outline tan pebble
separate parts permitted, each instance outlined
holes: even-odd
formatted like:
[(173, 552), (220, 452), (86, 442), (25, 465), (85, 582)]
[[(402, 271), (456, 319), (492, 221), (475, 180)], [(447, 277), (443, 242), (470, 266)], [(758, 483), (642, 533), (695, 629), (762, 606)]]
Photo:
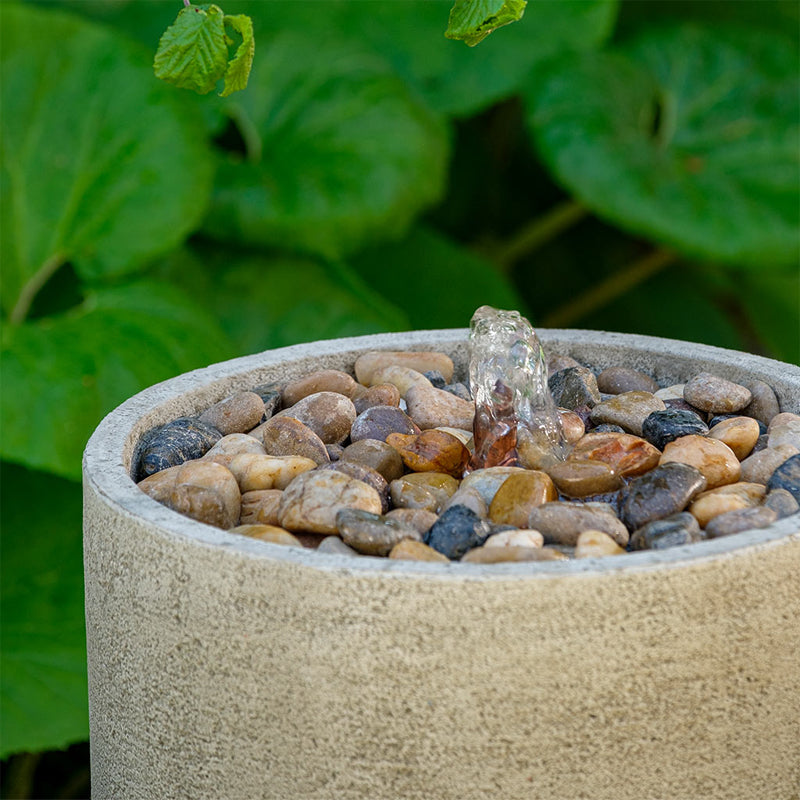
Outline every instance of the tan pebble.
[(401, 399), (399, 389), (391, 383), (381, 383), (364, 390), (352, 398), (358, 415), (369, 408), (385, 405), (386, 406), (398, 407)]
[(323, 391), (334, 392), (352, 399), (360, 388), (352, 376), (340, 370), (328, 369), (314, 372), (304, 377), (289, 383), (284, 387), (282, 394), (282, 400), (284, 407), (290, 407), (307, 396)]
[(618, 432), (605, 432), (595, 433), (589, 432), (577, 443), (568, 457), (568, 461), (587, 460), (605, 462), (620, 478), (631, 478), (644, 474), (657, 466), (662, 453), (651, 444), (640, 437)]
[(250, 491), (242, 494), (241, 501), (240, 524), (265, 524), (274, 526), (278, 524), (278, 508), (284, 491), (277, 489)]
[(583, 421), (580, 416), (573, 411), (559, 408), (558, 411), (561, 418), (562, 428), (565, 440), (569, 444), (575, 444), (585, 433), (585, 426)]
[(440, 372), (448, 384), (452, 379), (454, 368), (452, 359), (444, 353), (432, 351), (372, 351), (361, 355), (357, 359), (354, 367), (357, 380), (364, 385), (369, 385), (374, 382), (373, 377), (376, 370), (389, 365), (407, 367), (415, 370), (420, 373), (434, 370)]
[(777, 519), (777, 513), (769, 507), (752, 507), (754, 508), (738, 509), (717, 516), (707, 526), (706, 533), (709, 538), (716, 538), (754, 529), (760, 529), (768, 526)]
[(458, 439), (469, 449), (473, 449), (473, 435), (472, 431), (468, 430), (449, 427), (438, 427), (432, 430), (439, 430), (450, 434)]
[(317, 548), (317, 552), (331, 554), (345, 555), (350, 556), (361, 557), (361, 554), (356, 551), (343, 542), (337, 534), (324, 537)]
[(547, 472), (560, 493), (565, 496), (578, 498), (615, 491), (622, 485), (622, 480), (609, 465), (601, 461), (585, 460), (577, 460), (557, 463), (547, 468)]
[(675, 384), (658, 390), (654, 392), (654, 396), (662, 400), (672, 399), (683, 400), (683, 395), (685, 384), (681, 383), (682, 384)]
[(686, 382), (684, 389), (684, 400), (696, 408), (717, 414), (734, 413), (750, 404), (752, 397), (748, 388), (707, 372), (703, 372), (695, 376)]
[(558, 493), (552, 480), (544, 471), (526, 471), (510, 474), (498, 488), (489, 507), (489, 517), (493, 523), (514, 525), (518, 528), (527, 528), (528, 520), (531, 510), (544, 503), (557, 500)]
[(318, 465), (330, 463), (330, 457), (326, 446), (317, 434), (304, 424), (295, 418), (275, 416), (262, 425), (262, 439), (266, 454), (276, 456), (299, 456), (313, 460)]
[(239, 392), (210, 407), (200, 415), (199, 419), (217, 429), (224, 435), (235, 433), (245, 433), (258, 425), (264, 414), (264, 402), (258, 394), (248, 391), (246, 392)]
[(574, 554), (576, 558), (605, 557), (623, 554), (627, 551), (618, 545), (613, 538), (603, 531), (595, 530), (585, 530), (578, 535)]
[(389, 558), (404, 560), (439, 562), (449, 563), (449, 559), (445, 556), (422, 542), (411, 539), (404, 539), (394, 546), (389, 554)]
[(241, 494), (234, 475), (225, 467), (212, 461), (207, 462), (196, 460), (165, 469), (139, 482), (138, 487), (151, 497), (175, 511), (198, 521), (224, 529), (230, 529), (236, 525), (240, 516)]
[(766, 484), (769, 480), (776, 468), (789, 458), (799, 452), (798, 448), (788, 445), (779, 445), (779, 446), (758, 451), (747, 458), (741, 464), (741, 481), (752, 482)]
[(789, 445), (794, 447), (800, 449), (800, 419), (796, 420), (790, 420), (778, 425), (771, 425), (768, 434), (768, 447), (773, 448), (785, 445)]
[(708, 523), (718, 515), (734, 510), (746, 508), (752, 506), (745, 497), (737, 494), (710, 494), (706, 492), (701, 494), (689, 507), (688, 511), (694, 516), (701, 528), (705, 528)]
[(518, 530), (505, 531), (489, 536), (483, 545), (486, 547), (531, 547), (535, 548), (542, 547), (544, 543), (544, 536), (538, 531), (527, 529), (516, 529)]
[(470, 458), (469, 452), (459, 439), (446, 432), (430, 428), (417, 435), (407, 435), (399, 433), (392, 433), (387, 436), (386, 442), (397, 450), (407, 468), (416, 472), (441, 472), (460, 479)]
[(280, 412), (272, 418), (290, 417), (298, 420), (307, 426), (326, 444), (341, 444), (350, 434), (351, 427), (357, 416), (354, 404), (351, 400), (343, 395), (332, 392), (319, 392), (305, 397), (291, 407)]
[(596, 424), (614, 424), (618, 425), (628, 432), (641, 437), (643, 421), (654, 411), (662, 411), (666, 409), (664, 402), (649, 392), (637, 391), (633, 391), (620, 394), (595, 406), (591, 411), (591, 421)]
[(444, 427), (453, 427), (463, 429), (472, 429), (475, 409), (473, 402), (465, 400), (449, 392), (432, 387), (434, 386), (414, 385), (407, 393), (405, 397), (409, 416), (423, 430), (431, 428)]
[(437, 513), (441, 510), (446, 502), (455, 492), (460, 482), (448, 474), (427, 472), (429, 473), (414, 473), (401, 477), (390, 484), (390, 494), (392, 502), (395, 507), (408, 508), (421, 508)]
[(300, 540), (288, 531), (280, 527), (264, 524), (243, 524), (229, 530), (229, 532), (245, 536), (274, 544), (291, 546), (302, 547)]
[(435, 513), (422, 508), (394, 508), (385, 515), (387, 519), (395, 519), (407, 526), (413, 528), (422, 534), (426, 533), (438, 519), (438, 515)]
[(384, 441), (373, 439), (362, 439), (347, 446), (340, 456), (340, 461), (350, 461), (362, 464), (375, 470), (381, 474), (388, 483), (402, 476), (404, 472), (404, 466), (402, 458), (395, 448)]
[(757, 380), (752, 382), (748, 385), (752, 396), (751, 403), (741, 410), (742, 415), (752, 417), (760, 421), (766, 425), (769, 425), (772, 419), (780, 413), (780, 406), (774, 391), (771, 386), (762, 381)]
[(609, 394), (619, 394), (630, 391), (643, 391), (651, 393), (655, 393), (659, 388), (656, 382), (647, 374), (631, 368), (619, 366), (614, 366), (603, 370), (597, 377), (597, 384), (600, 391)]
[(298, 475), (313, 469), (318, 465), (313, 460), (297, 456), (275, 456), (244, 453), (233, 456), (227, 464), (228, 469), (232, 472), (238, 483), (242, 493), (258, 490), (271, 489), (285, 489)]
[(711, 489), (738, 481), (741, 473), (740, 463), (731, 449), (721, 441), (693, 434), (678, 438), (666, 445), (660, 459), (660, 465), (672, 462), (688, 464), (698, 469), (707, 481), (707, 488)]
[(608, 534), (621, 546), (628, 545), (629, 535), (627, 528), (615, 515), (609, 506), (603, 504), (587, 503), (551, 502), (533, 509), (529, 517), (529, 528), (541, 531), (548, 544), (575, 546), (579, 534), (585, 530), (600, 530)]
[(416, 386), (432, 387), (431, 382), (421, 373), (413, 369), (406, 367), (394, 365), (390, 365), (378, 369), (374, 372), (371, 385), (390, 384), (394, 386), (398, 391), (400, 398), (405, 399), (409, 390)]
[(489, 515), (489, 509), (487, 504), (480, 493), (475, 487), (468, 487), (464, 488), (460, 487), (446, 502), (442, 508), (442, 512), (455, 505), (463, 505), (470, 509), (482, 519), (487, 519)]
[(768, 425), (768, 434), (776, 427), (779, 427), (787, 423), (800, 422), (800, 415), (789, 412), (781, 412), (774, 416)]
[(243, 453), (252, 453), (265, 455), (266, 452), (262, 443), (248, 434), (240, 433), (234, 433), (223, 437), (199, 460), (213, 460), (216, 456), (223, 455), (237, 455)]
[(518, 547), (514, 546), (504, 547), (489, 547), (483, 546), (469, 550), (460, 560), (462, 563), (489, 564), (512, 562), (541, 561), (563, 561), (568, 560), (568, 556), (556, 550), (548, 548)]
[(708, 436), (723, 442), (729, 447), (740, 461), (744, 460), (752, 451), (759, 437), (759, 426), (757, 421), (749, 417), (741, 416), (722, 421), (709, 430)]
[(475, 470), (467, 475), (462, 481), (460, 487), (463, 491), (469, 488), (475, 488), (489, 506), (500, 487), (510, 475), (522, 473), (526, 471), (519, 467), (504, 467), (491, 467)]

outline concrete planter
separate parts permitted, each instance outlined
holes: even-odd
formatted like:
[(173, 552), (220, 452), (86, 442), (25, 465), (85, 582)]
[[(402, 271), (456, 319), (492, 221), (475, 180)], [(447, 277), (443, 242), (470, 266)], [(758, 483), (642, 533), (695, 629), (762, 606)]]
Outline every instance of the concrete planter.
[[(466, 330), (372, 336), (295, 346), (211, 366), (152, 387), (124, 403), (101, 423), (84, 452), (85, 565), (93, 792), (94, 798), (264, 798), (354, 800), (513, 798), (614, 800), (800, 798), (800, 525), (794, 516), (765, 529), (676, 549), (573, 562), (480, 566), (351, 559), (246, 540), (180, 516), (140, 493), (129, 476), (134, 445), (144, 429), (199, 410), (240, 388), (301, 375), (315, 368), (349, 368), (359, 352), (371, 349), (440, 349), (452, 355), (463, 372), (466, 361)], [(619, 363), (642, 369), (671, 384), (704, 369), (734, 380), (762, 379), (776, 388), (783, 410), (800, 411), (800, 369), (774, 361), (685, 342), (596, 332), (540, 331), (547, 352), (569, 354), (597, 368)]]

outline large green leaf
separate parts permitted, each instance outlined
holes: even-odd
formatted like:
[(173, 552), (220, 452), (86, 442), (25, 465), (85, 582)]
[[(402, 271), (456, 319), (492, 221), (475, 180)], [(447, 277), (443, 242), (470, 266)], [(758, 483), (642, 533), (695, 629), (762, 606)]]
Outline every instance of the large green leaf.
[(463, 41), (470, 46), (475, 46), (496, 29), (520, 19), (527, 4), (526, 0), (455, 0), (449, 19), (448, 27), (445, 34), (447, 38)]
[(234, 354), (212, 316), (200, 311), (176, 289), (145, 281), (90, 293), (85, 302), (73, 311), (16, 326), (3, 325), (1, 353), (4, 377), (0, 386), (0, 416), (3, 420), (0, 453), (6, 459), (75, 479), (79, 478), (81, 457), (85, 442), (102, 417), (129, 396), (151, 384)]
[(0, 631), (0, 758), (14, 752), (58, 748), (88, 737), (81, 516), (81, 484), (4, 463), (0, 465), (0, 518), (2, 530), (0, 569), (0, 611), (3, 617)]
[(447, 150), (444, 123), (411, 95), (401, 81), (379, 57), (328, 37), (283, 32), (267, 38), (254, 64), (250, 90), (231, 101), (231, 110), (248, 146), (248, 159), (231, 156), (220, 165), (212, 206), (205, 227), (215, 238), (281, 246), (336, 258), (375, 237), (400, 236), (416, 214), (439, 198), (444, 185)]
[(0, 213), (3, 309), (17, 320), (23, 319), (34, 294), (62, 262), (70, 260), (84, 277), (121, 273), (178, 244), (197, 224), (206, 209), (210, 190), (211, 163), (198, 117), (182, 104), (177, 92), (153, 78), (150, 54), (112, 31), (72, 16), (53, 11), (12, 5), (4, 8), (0, 44), (0, 64), (3, 74), (0, 182), (3, 199)]
[(693, 255), (756, 267), (797, 264), (799, 238), (800, 94), (796, 48), (775, 34), (688, 27), (660, 29), (639, 37), (620, 53), (587, 54), (577, 60), (562, 61), (530, 89), (530, 123), (539, 152), (556, 176), (592, 210), (628, 230), (657, 239)]
[(526, 312), (524, 301), (505, 277), (489, 262), (430, 229), (418, 227), (404, 240), (396, 244), (379, 246), (365, 250), (352, 260), (353, 266), (368, 284), (405, 310), (413, 327), (419, 329), (467, 327), (475, 308), (485, 304)]
[(185, 249), (174, 254), (159, 265), (156, 273), (159, 278), (176, 284), (206, 307), (213, 307), (220, 324), (235, 346), (237, 354), (252, 353), (275, 347), (321, 339), (409, 329), (409, 318), (391, 302), (370, 288), (346, 265), (339, 263), (324, 265), (311, 260), (287, 256), (231, 251), (207, 246), (201, 249)]

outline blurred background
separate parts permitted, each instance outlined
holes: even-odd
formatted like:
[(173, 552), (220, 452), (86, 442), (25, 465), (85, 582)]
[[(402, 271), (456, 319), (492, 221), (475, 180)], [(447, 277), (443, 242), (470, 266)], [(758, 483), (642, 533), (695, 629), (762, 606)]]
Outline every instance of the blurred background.
[(156, 81), (151, 64), (160, 37), (182, 6), (179, 0), (65, 0), (0, 6), (2, 80), (0, 249), (2, 328), (1, 414), (2, 578), (0, 601), (2, 798), (90, 796), (82, 572), (80, 459), (84, 443), (104, 414), (144, 387), (207, 363), (298, 342), (393, 330), (463, 327), (480, 304), (519, 309), (538, 327), (576, 327), (659, 335), (754, 352), (792, 363), (800, 362), (799, 4), (792, 0), (530, 0), (522, 21), (496, 31), (474, 49), (445, 39), (449, 0), (321, 0), (222, 2), (225, 14), (249, 13), (255, 25), (256, 55), (248, 89), (229, 97), (197, 96)]

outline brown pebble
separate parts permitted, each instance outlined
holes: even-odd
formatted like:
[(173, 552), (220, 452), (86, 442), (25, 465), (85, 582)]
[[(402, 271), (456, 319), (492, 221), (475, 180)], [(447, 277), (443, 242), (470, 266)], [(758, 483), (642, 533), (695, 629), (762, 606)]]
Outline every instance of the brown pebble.
[(340, 370), (328, 369), (314, 372), (297, 380), (291, 382), (284, 387), (282, 394), (282, 400), (284, 408), (288, 408), (309, 395), (325, 391), (341, 394), (351, 399), (355, 396), (360, 387), (351, 375)]
[(353, 398), (354, 405), (359, 415), (369, 408), (382, 405), (389, 406), (398, 407), (400, 402), (400, 393), (396, 386), (392, 384), (385, 383), (373, 386), (365, 390)]
[(211, 425), (225, 435), (236, 433), (245, 433), (259, 424), (264, 413), (264, 402), (258, 394), (248, 391), (237, 393), (212, 406), (202, 413), (199, 418), (201, 422)]
[(780, 411), (779, 403), (774, 391), (769, 385), (760, 380), (756, 380), (750, 383), (748, 387), (751, 393), (752, 399), (750, 403), (741, 410), (742, 415), (754, 418), (766, 425), (769, 425), (771, 421)]
[(586, 431), (584, 421), (578, 413), (568, 410), (559, 408), (558, 410), (561, 420), (565, 441), (569, 444), (573, 444), (579, 441)]
[(343, 395), (332, 392), (319, 392), (303, 398), (291, 407), (278, 413), (274, 418), (289, 417), (296, 419), (308, 426), (326, 444), (341, 444), (350, 434), (351, 427), (357, 416), (354, 405), (351, 400)]
[(386, 442), (375, 439), (361, 439), (347, 446), (340, 456), (340, 460), (351, 461), (363, 464), (379, 472), (389, 482), (402, 476), (405, 470), (402, 458), (395, 448)]
[(665, 410), (666, 406), (662, 400), (656, 397), (651, 393), (639, 391), (624, 392), (600, 403), (593, 408), (591, 414), (591, 419), (594, 424), (615, 424), (627, 431), (637, 436), (641, 437), (643, 421), (653, 412)]
[(438, 518), (437, 514), (422, 508), (395, 508), (388, 512), (385, 516), (391, 519), (396, 519), (406, 525), (414, 528), (422, 534), (425, 534), (431, 528)]
[(759, 428), (758, 423), (754, 418), (740, 416), (722, 421), (709, 430), (708, 437), (724, 442), (731, 449), (740, 461), (744, 460), (751, 452), (759, 437)]
[(566, 496), (578, 498), (610, 492), (620, 488), (622, 481), (613, 468), (604, 462), (585, 459), (557, 463), (547, 468), (547, 472), (560, 493)]
[(452, 379), (454, 368), (452, 359), (444, 353), (432, 351), (371, 351), (358, 357), (354, 366), (355, 373), (358, 381), (366, 386), (370, 384), (376, 370), (389, 366), (400, 366), (413, 369), (420, 373), (434, 370), (440, 372), (448, 384)]
[(258, 490), (271, 489), (284, 489), (299, 475), (313, 469), (317, 466), (313, 460), (297, 456), (275, 456), (244, 453), (232, 457), (226, 466), (235, 477), (242, 493)]
[(229, 533), (237, 534), (275, 544), (289, 546), (302, 547), (300, 540), (288, 531), (280, 527), (266, 524), (243, 524), (229, 530)]
[(620, 478), (632, 478), (643, 474), (658, 465), (661, 455), (658, 449), (642, 438), (631, 434), (612, 432), (588, 433), (577, 443), (568, 457), (568, 461), (588, 460), (605, 462)]
[(241, 499), (240, 524), (261, 524), (277, 526), (278, 522), (278, 508), (284, 491), (277, 489), (250, 491), (242, 494)]
[(631, 368), (620, 366), (614, 366), (603, 370), (597, 377), (597, 384), (600, 391), (606, 393), (615, 395), (631, 391), (642, 391), (654, 393), (659, 389), (658, 384), (647, 374)]
[(421, 508), (438, 514), (446, 502), (458, 487), (458, 481), (450, 475), (429, 472), (427, 473), (413, 473), (402, 477), (390, 483), (390, 494), (392, 502), (396, 508)]
[(684, 389), (684, 399), (693, 406), (704, 411), (720, 414), (734, 413), (739, 411), (749, 404), (752, 398), (750, 391), (744, 386), (703, 371), (686, 382)]
[[(512, 474), (505, 479), (495, 494), (489, 507), (489, 517), (493, 523), (509, 524), (519, 528), (527, 528), (530, 513), (533, 508), (558, 499), (556, 487), (550, 477), (542, 471), (526, 471)], [(467, 488), (459, 491), (470, 491), (468, 486)]]
[(621, 547), (627, 544), (629, 537), (628, 531), (625, 526), (614, 514), (609, 507), (602, 504), (580, 504), (565, 502), (551, 502), (533, 509), (529, 517), (528, 527), (541, 532), (548, 544), (559, 544), (574, 546), (580, 533), (585, 530), (600, 530), (610, 535)]
[(441, 427), (452, 427), (462, 429), (471, 429), (473, 425), (474, 414), (475, 410), (474, 403), (463, 399), (449, 392), (429, 386), (418, 385), (411, 388), (406, 395), (408, 414), (420, 429), (425, 429)]
[(388, 557), (394, 559), (420, 561), (449, 563), (449, 559), (445, 556), (422, 542), (411, 539), (404, 539), (396, 544), (392, 549)]
[(741, 463), (741, 480), (746, 481), (767, 484), (775, 469), (792, 456), (798, 454), (798, 449), (790, 445), (784, 445), (773, 448), (766, 448), (751, 455)]
[(582, 366), (577, 360), (569, 356), (563, 355), (553, 355), (548, 360), (548, 377), (553, 375), (556, 372), (569, 368)]
[(720, 486), (737, 482), (741, 475), (740, 463), (731, 449), (721, 441), (703, 436), (693, 434), (678, 438), (666, 445), (660, 459), (660, 465), (672, 462), (676, 462), (690, 465), (698, 469), (707, 481), (706, 489), (713, 489)]
[(266, 453), (270, 455), (281, 456), (295, 455), (313, 460), (318, 465), (329, 463), (330, 459), (326, 446), (317, 434), (296, 418), (276, 416), (261, 425), (262, 439)]
[(419, 427), (400, 408), (389, 406), (374, 406), (359, 414), (352, 425), (350, 433), (351, 441), (355, 442), (365, 439), (372, 439), (385, 442), (388, 435), (392, 433), (417, 434), (421, 432)]
[(361, 481), (370, 486), (378, 493), (381, 499), (381, 514), (389, 510), (389, 492), (388, 483), (380, 473), (366, 465), (351, 461), (340, 461), (318, 467), (319, 471), (332, 470), (344, 474)]
[(407, 468), (416, 472), (442, 472), (460, 479), (469, 460), (470, 454), (466, 447), (454, 436), (443, 431), (432, 429), (422, 431), (419, 435), (408, 435), (397, 433), (390, 434), (385, 441), (397, 450)]
[(697, 520), (700, 527), (705, 528), (709, 521), (723, 513), (734, 510), (757, 506), (765, 496), (766, 487), (758, 483), (739, 482), (698, 494), (688, 510)]

